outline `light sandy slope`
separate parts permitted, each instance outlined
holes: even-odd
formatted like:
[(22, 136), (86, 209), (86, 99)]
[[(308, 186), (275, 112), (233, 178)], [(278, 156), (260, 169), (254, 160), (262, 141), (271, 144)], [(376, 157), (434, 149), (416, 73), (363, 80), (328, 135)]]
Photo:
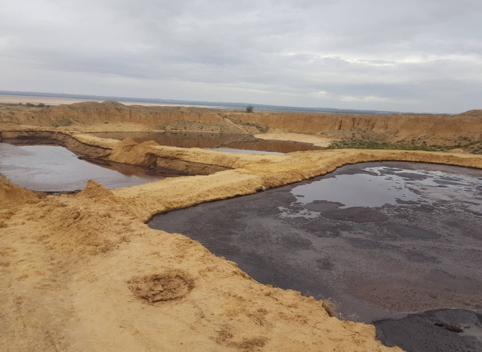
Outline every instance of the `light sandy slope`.
[(298, 133), (266, 133), (264, 134), (259, 134), (253, 135), (257, 138), (268, 140), (275, 140), (292, 141), (304, 143), (309, 143), (321, 147), (327, 147), (335, 140), (332, 138), (328, 138), (315, 135), (310, 135)]

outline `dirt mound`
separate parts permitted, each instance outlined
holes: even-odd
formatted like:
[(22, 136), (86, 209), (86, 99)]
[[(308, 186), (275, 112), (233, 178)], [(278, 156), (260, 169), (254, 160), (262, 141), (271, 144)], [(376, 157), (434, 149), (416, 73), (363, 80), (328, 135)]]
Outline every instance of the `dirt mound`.
[(38, 199), (38, 195), (34, 192), (23, 188), (12, 183), (5, 177), (0, 173), (0, 203), (3, 204), (9, 204), (9, 205), (26, 203), (24, 202), (31, 200)]
[(153, 159), (150, 154), (152, 147), (158, 146), (157, 142), (152, 141), (148, 141), (138, 144), (130, 138), (128, 137), (114, 147), (109, 157), (110, 160), (115, 162), (131, 164), (142, 165), (148, 167), (155, 167), (156, 158)]
[(118, 147), (122, 147), (126, 149), (127, 149), (126, 147), (130, 146), (134, 146), (138, 144), (132, 139), (133, 138), (128, 137), (124, 139), (118, 144)]
[(152, 304), (158, 302), (175, 300), (183, 297), (191, 291), (194, 286), (193, 281), (184, 273), (180, 271), (173, 271), (162, 274), (157, 274), (135, 278), (129, 282), (129, 287), (137, 298), (145, 300)]
[(79, 197), (83, 197), (95, 199), (96, 200), (111, 199), (115, 198), (111, 191), (107, 189), (107, 188), (97, 182), (93, 180), (89, 180), (85, 188), (80, 192), (78, 194)]
[(470, 110), (460, 114), (460, 116), (481, 116), (482, 118), (482, 109), (473, 109), (475, 110)]
[(455, 149), (451, 149), (450, 152), (454, 153), (458, 153), (467, 154), (468, 152), (461, 148), (453, 148)]

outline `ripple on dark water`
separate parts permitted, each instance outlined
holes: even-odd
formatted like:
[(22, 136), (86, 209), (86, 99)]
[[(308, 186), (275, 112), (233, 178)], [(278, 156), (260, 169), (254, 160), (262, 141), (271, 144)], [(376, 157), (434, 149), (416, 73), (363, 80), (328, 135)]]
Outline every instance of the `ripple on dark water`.
[(443, 309), (444, 310), (429, 311), (418, 314), (411, 314), (402, 319), (394, 320), (383, 320), (375, 322), (377, 333), (377, 337), (385, 344), (390, 347), (397, 346), (408, 352), (431, 352), (450, 351), (455, 352), (482, 351), (482, 315), (472, 311)]

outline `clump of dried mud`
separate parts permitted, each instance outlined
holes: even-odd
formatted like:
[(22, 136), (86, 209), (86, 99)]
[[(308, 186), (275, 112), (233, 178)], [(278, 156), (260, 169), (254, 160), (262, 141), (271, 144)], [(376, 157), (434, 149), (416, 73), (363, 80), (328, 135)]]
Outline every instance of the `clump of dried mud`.
[(129, 287), (136, 297), (140, 299), (143, 299), (152, 304), (154, 303), (173, 300), (180, 299), (190, 292), (194, 286), (193, 280), (187, 277), (185, 273), (178, 271), (170, 271), (160, 274), (155, 274), (142, 277), (136, 277), (129, 281), (128, 280)]

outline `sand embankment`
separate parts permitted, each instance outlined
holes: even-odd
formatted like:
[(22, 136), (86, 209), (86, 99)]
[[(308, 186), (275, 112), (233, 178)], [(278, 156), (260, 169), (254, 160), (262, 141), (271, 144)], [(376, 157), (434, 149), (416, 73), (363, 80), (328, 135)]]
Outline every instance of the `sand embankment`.
[(95, 102), (87, 102), (46, 107), (6, 106), (0, 107), (0, 123), (36, 126), (55, 127), (60, 129), (88, 131), (115, 131), (119, 130), (138, 131), (152, 130), (183, 131), (193, 131), (223, 133), (238, 133), (243, 132), (239, 127), (225, 119), (214, 111), (206, 108), (184, 107), (161, 107), (127, 106), (120, 103), (110, 101), (101, 103)]
[[(5, 206), (9, 206), (22, 204), (29, 201), (33, 201), (39, 198), (38, 194), (29, 190), (23, 188), (10, 182), (7, 178), (0, 174), (0, 204), (5, 207)], [(0, 228), (2, 227), (1, 218), (0, 220)]]
[(395, 143), (399, 142), (435, 145), (447, 145), (466, 144), (472, 142), (480, 142), (482, 130), (482, 110), (476, 110), (457, 115), (406, 114), (378, 115), (317, 114), (303, 113), (259, 113), (255, 114), (237, 113), (227, 114), (232, 122), (240, 124), (255, 124), (267, 129), (271, 132), (288, 132), (320, 135), (335, 138), (367, 138), (375, 140)]
[(395, 143), (401, 142), (419, 145), (467, 145), (471, 143), (480, 143), (482, 135), (482, 110), (473, 110), (457, 115), (405, 114), (379, 115), (356, 115), (321, 113), (304, 113), (276, 112), (248, 113), (189, 107), (162, 107), (128, 106), (114, 102), (85, 102), (68, 105), (49, 107), (0, 106), (0, 124), (26, 125), (52, 127), (74, 131), (119, 131), (126, 130), (137, 131), (154, 130), (258, 134), (263, 133), (289, 133), (314, 135), (331, 139), (350, 138), (367, 139)]
[[(237, 268), (235, 264), (213, 255), (198, 243), (184, 236), (150, 229), (143, 223), (153, 214), (209, 201), (252, 193), (326, 173), (344, 164), (380, 160), (400, 160), (442, 163), (482, 168), (482, 157), (470, 154), (393, 151), (328, 150), (291, 153), (284, 155), (247, 155), (160, 146), (151, 142), (137, 144), (128, 139), (121, 142), (93, 137), (82, 133), (113, 124), (120, 128), (139, 126), (146, 129), (153, 125), (180, 126), (198, 118), (193, 128), (215, 126), (220, 130), (235, 128), (258, 129), (254, 123), (237, 124), (213, 111), (191, 111), (186, 116), (177, 110), (160, 122), (157, 115), (109, 103), (87, 108), (75, 106), (59, 106), (57, 110), (20, 110), (9, 115), (2, 109), (0, 129), (3, 137), (26, 131), (32, 136), (55, 139), (68, 147), (87, 154), (92, 153), (112, 161), (159, 167), (170, 166), (192, 171), (205, 168), (219, 168), (216, 173), (157, 181), (149, 184), (110, 191), (92, 181), (78, 195), (43, 196), (24, 190), (5, 179), (0, 179), (0, 305), (0, 343), (6, 351), (52, 350), (71, 351), (179, 351), (295, 351), (389, 351), (376, 341), (374, 326), (342, 321), (329, 315), (323, 303), (288, 290), (283, 290), (259, 284)], [(48, 124), (71, 119), (72, 125), (55, 127)]]

